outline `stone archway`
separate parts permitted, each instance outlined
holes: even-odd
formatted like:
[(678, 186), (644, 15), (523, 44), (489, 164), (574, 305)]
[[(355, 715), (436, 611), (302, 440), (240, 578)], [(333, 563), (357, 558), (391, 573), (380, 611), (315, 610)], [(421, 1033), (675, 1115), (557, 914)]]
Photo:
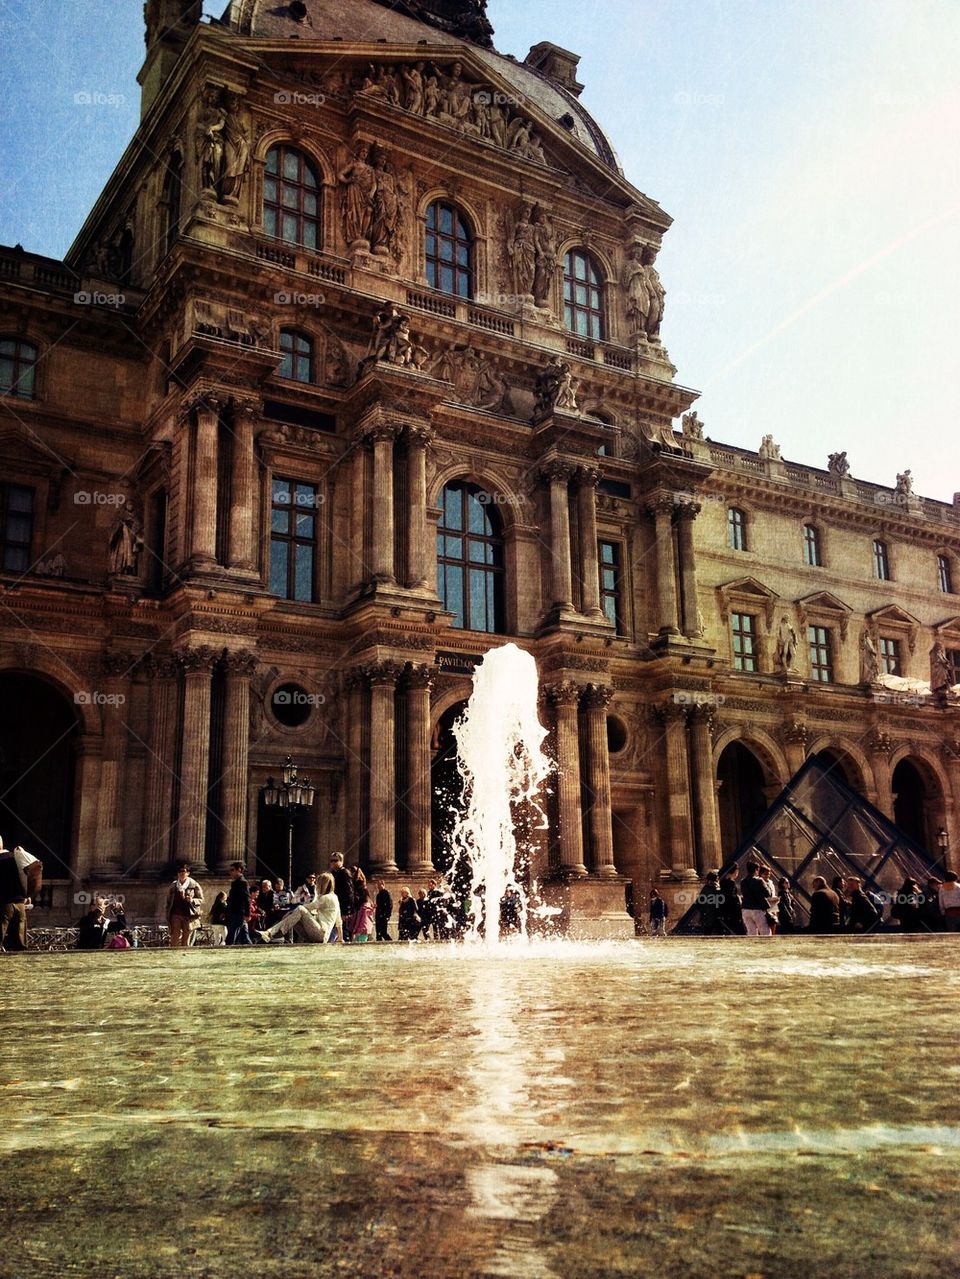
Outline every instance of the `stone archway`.
[(23, 671), (0, 671), (0, 704), (4, 708), (2, 733), (0, 737), (0, 835), (8, 849), (20, 844), (43, 861), (45, 878), (64, 878), (69, 875), (73, 857), (72, 836), (76, 782), (76, 748), (81, 731), (77, 712), (62, 691), (42, 676)]
[(935, 859), (939, 856), (936, 838), (937, 818), (943, 809), (943, 792), (938, 779), (925, 762), (914, 757), (904, 756), (894, 767), (891, 781), (894, 822), (905, 834)]
[(465, 698), (448, 706), (441, 714), (434, 728), (431, 746), (431, 794), (432, 812), (431, 816), (432, 862), (437, 870), (444, 874), (452, 867), (451, 838), (457, 822), (464, 809), (464, 791), (463, 778), (457, 764), (457, 747), (452, 728), (466, 708), (467, 702)]
[(759, 821), (769, 805), (771, 797), (769, 793), (771, 783), (758, 756), (740, 739), (728, 743), (721, 752), (717, 764), (717, 777), (719, 785), (718, 802), (722, 853), (724, 862), (728, 859)]

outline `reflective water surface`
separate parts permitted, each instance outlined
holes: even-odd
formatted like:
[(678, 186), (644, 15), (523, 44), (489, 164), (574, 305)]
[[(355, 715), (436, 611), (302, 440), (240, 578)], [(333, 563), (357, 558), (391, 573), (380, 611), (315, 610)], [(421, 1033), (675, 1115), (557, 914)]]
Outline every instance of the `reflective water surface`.
[(0, 1211), (5, 1224), (0, 1276), (391, 1276), (406, 1279), (501, 1276), (559, 1279), (614, 1275), (854, 1277), (960, 1275), (960, 1057), (957, 1046), (960, 976), (955, 939), (918, 940), (740, 939), (511, 948), (496, 956), (441, 946), (277, 947), (250, 950), (9, 957), (2, 965), (0, 1068)]

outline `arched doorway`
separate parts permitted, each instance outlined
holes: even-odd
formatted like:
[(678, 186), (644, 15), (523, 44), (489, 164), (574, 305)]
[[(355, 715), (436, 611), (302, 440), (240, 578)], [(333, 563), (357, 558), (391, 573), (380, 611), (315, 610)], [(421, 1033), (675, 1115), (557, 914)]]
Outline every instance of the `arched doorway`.
[(75, 782), (75, 746), (80, 730), (75, 710), (60, 691), (41, 677), (23, 672), (0, 672), (0, 704), (3, 708), (3, 730), (0, 734), (0, 834), (8, 849), (20, 844), (43, 861), (46, 878), (65, 878), (69, 875)]
[(717, 774), (720, 785), (718, 798), (723, 858), (729, 858), (758, 822), (768, 807), (765, 774), (759, 761), (752, 751), (740, 741), (728, 743), (718, 762)]
[(464, 809), (464, 787), (463, 778), (457, 763), (457, 746), (452, 728), (466, 708), (466, 701), (459, 701), (442, 714), (434, 732), (431, 774), (432, 792), (432, 862), (439, 872), (446, 873), (452, 865), (452, 835)]
[(894, 799), (894, 821), (904, 834), (933, 856), (937, 856), (937, 849), (929, 841), (927, 817), (933, 797), (922, 773), (911, 760), (904, 758), (896, 765), (892, 777), (892, 788)]

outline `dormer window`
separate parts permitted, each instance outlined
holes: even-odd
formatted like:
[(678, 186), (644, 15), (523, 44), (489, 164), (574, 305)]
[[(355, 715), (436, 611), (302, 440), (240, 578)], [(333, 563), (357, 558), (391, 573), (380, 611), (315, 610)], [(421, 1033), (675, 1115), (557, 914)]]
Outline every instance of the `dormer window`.
[(603, 281), (594, 259), (583, 249), (573, 249), (566, 253), (564, 261), (564, 309), (565, 325), (568, 330), (580, 337), (602, 341), (605, 337), (605, 303)]

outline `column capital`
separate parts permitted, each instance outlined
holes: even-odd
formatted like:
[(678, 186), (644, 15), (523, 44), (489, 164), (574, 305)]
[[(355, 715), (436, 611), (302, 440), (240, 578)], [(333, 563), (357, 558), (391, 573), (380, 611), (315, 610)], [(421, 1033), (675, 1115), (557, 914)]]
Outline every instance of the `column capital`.
[(645, 510), (647, 514), (655, 518), (658, 516), (668, 515), (672, 517), (676, 504), (675, 498), (670, 494), (658, 494), (651, 499), (645, 506)]
[(176, 657), (186, 675), (201, 673), (211, 674), (221, 655), (220, 651), (208, 646), (200, 646), (179, 651)]
[(263, 415), (263, 406), (261, 400), (251, 397), (233, 397), (231, 401), (232, 411), (236, 419), (246, 418), (252, 420), (259, 420)]
[(404, 674), (405, 683), (408, 688), (424, 689), (428, 690), (432, 688), (434, 672), (430, 666), (423, 664), (411, 664), (407, 665)]
[(693, 522), (702, 510), (702, 504), (696, 501), (689, 500), (675, 503), (674, 510), (675, 518), (679, 521), (684, 520)]
[(549, 703), (555, 707), (578, 707), (584, 687), (571, 681), (562, 681), (557, 683), (545, 686), (544, 693)]
[(255, 673), (258, 663), (257, 654), (251, 650), (240, 649), (224, 653), (223, 661), (227, 674), (231, 676), (251, 677)]
[(700, 702), (688, 707), (688, 719), (691, 725), (704, 724), (708, 731), (712, 731), (716, 718), (716, 706), (709, 702)]
[(181, 668), (177, 658), (173, 655), (148, 653), (144, 658), (141, 665), (144, 673), (149, 679), (156, 680), (172, 679), (176, 676)]
[(117, 679), (128, 678), (132, 676), (136, 667), (141, 663), (140, 655), (120, 652), (107, 652), (101, 656), (101, 671), (104, 676)]
[(687, 703), (671, 700), (651, 707), (651, 716), (658, 722), (664, 724), (671, 722), (681, 722), (686, 723), (690, 707)]
[(568, 482), (576, 469), (570, 461), (558, 457), (548, 458), (541, 462), (539, 469), (541, 476), (551, 482)]
[(589, 709), (606, 709), (612, 702), (614, 695), (614, 691), (610, 686), (591, 683), (586, 686), (583, 693), (583, 703)]
[(199, 414), (208, 413), (217, 416), (224, 405), (224, 400), (222, 396), (212, 391), (205, 391), (192, 394), (183, 402), (182, 407), (184, 416), (195, 412)]
[(362, 667), (366, 677), (372, 686), (383, 685), (395, 686), (403, 671), (403, 664), (390, 660), (385, 660)]
[(590, 488), (596, 488), (600, 482), (601, 476), (601, 470), (597, 465), (585, 464), (577, 466), (575, 473), (575, 478), (579, 486)]
[(393, 441), (397, 439), (403, 428), (399, 423), (379, 421), (371, 424), (361, 430), (360, 437), (374, 444), (385, 441)]
[(430, 447), (435, 437), (435, 431), (430, 424), (422, 422), (408, 424), (404, 429), (406, 440), (411, 447)]

